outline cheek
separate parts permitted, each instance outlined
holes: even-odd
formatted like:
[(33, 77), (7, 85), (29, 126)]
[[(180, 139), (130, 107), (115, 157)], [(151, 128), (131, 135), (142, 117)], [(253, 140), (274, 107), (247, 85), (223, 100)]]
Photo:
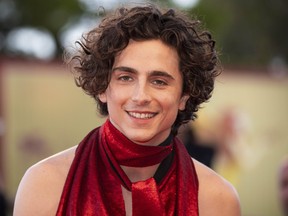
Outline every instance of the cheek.
[(130, 96), (129, 97), (129, 92), (125, 91), (123, 91), (119, 88), (120, 89), (114, 88), (109, 88), (111, 89), (107, 89), (106, 94), (106, 102), (108, 106), (108, 107), (120, 106), (127, 102)]
[(175, 118), (175, 120), (178, 113), (179, 109), (179, 102), (176, 101), (178, 100), (174, 98), (176, 97), (170, 97), (164, 98), (163, 96), (162, 103), (162, 107), (167, 114), (167, 115), (171, 117), (169, 118)]
[(111, 101), (115, 100), (115, 94), (117, 97), (117, 92), (113, 91), (113, 87), (112, 89), (111, 86), (108, 86), (108, 87), (105, 92), (99, 95), (99, 100), (100, 98), (101, 102), (105, 103), (109, 103)]

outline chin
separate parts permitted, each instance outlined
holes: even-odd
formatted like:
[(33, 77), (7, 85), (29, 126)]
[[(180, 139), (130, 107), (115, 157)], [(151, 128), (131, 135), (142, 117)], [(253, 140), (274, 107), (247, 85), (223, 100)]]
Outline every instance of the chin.
[(140, 145), (150, 145), (154, 143), (151, 143), (152, 138), (150, 137), (146, 137), (146, 138), (142, 136), (138, 137), (139, 136), (134, 136), (129, 139), (135, 143), (139, 144)]
[(149, 145), (150, 141), (150, 139), (142, 139), (144, 138), (139, 139), (135, 138), (137, 139), (130, 139), (135, 143), (141, 145)]

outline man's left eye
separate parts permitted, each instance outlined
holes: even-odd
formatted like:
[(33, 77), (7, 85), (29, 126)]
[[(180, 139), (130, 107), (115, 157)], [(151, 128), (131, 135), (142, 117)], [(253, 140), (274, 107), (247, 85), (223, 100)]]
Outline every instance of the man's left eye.
[(167, 85), (167, 83), (165, 81), (161, 80), (154, 80), (152, 83), (156, 85), (161, 85), (159, 86)]

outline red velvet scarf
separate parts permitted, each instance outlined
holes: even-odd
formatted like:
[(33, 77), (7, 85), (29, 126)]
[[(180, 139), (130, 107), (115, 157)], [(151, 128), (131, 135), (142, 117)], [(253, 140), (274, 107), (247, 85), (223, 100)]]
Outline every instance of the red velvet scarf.
[[(182, 143), (176, 137), (169, 146), (144, 146), (138, 145), (130, 141), (107, 120), (103, 126), (95, 129), (89, 133), (79, 145), (65, 183), (56, 215), (83, 216), (91, 216), (95, 215), (104, 216), (125, 216), (125, 208), (121, 185), (132, 192), (132, 206), (133, 216), (150, 216), (173, 215), (198, 216), (198, 180), (194, 165), (190, 157)], [(138, 167), (144, 167), (160, 163), (173, 149), (175, 155), (172, 164), (165, 176), (157, 184), (153, 177), (146, 180), (132, 183), (119, 165)]]

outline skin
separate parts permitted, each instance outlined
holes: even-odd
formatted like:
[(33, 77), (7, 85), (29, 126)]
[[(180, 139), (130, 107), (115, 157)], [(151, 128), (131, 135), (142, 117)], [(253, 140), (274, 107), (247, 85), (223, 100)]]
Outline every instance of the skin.
[[(127, 47), (116, 57), (113, 69), (111, 80), (107, 89), (103, 94), (99, 95), (99, 99), (108, 104), (109, 117), (113, 125), (132, 141), (142, 145), (156, 145), (165, 140), (170, 133), (172, 125), (176, 118), (178, 110), (184, 110), (188, 97), (182, 94), (182, 90), (183, 80), (178, 67), (179, 63), (179, 58), (177, 52), (172, 48), (167, 46), (158, 40), (149, 40), (151, 41), (139, 42), (131, 41)], [(74, 157), (76, 146), (38, 163), (27, 170), (19, 186), (15, 201), (14, 215), (28, 216), (55, 215), (66, 177)], [(194, 160), (195, 165), (199, 180), (199, 210), (201, 216), (240, 216), (240, 208), (238, 196), (232, 185), (226, 181), (209, 168)], [(126, 167), (122, 165), (122, 168), (132, 182), (146, 179), (152, 177), (158, 168), (159, 164), (153, 166), (141, 168)], [(132, 215), (131, 192), (122, 189), (126, 212), (126, 215)]]
[(112, 77), (106, 92), (100, 95), (99, 98), (103, 103), (107, 103), (108, 107), (109, 117), (113, 125), (123, 133), (127, 137), (136, 143), (143, 145), (157, 145), (166, 139), (170, 133), (172, 125), (177, 117), (178, 110), (184, 110), (188, 96), (182, 96), (182, 77), (178, 67), (179, 61), (177, 52), (173, 49), (167, 46), (158, 40), (140, 42), (131, 41), (125, 50), (124, 50), (115, 58), (115, 62), (112, 69)]

